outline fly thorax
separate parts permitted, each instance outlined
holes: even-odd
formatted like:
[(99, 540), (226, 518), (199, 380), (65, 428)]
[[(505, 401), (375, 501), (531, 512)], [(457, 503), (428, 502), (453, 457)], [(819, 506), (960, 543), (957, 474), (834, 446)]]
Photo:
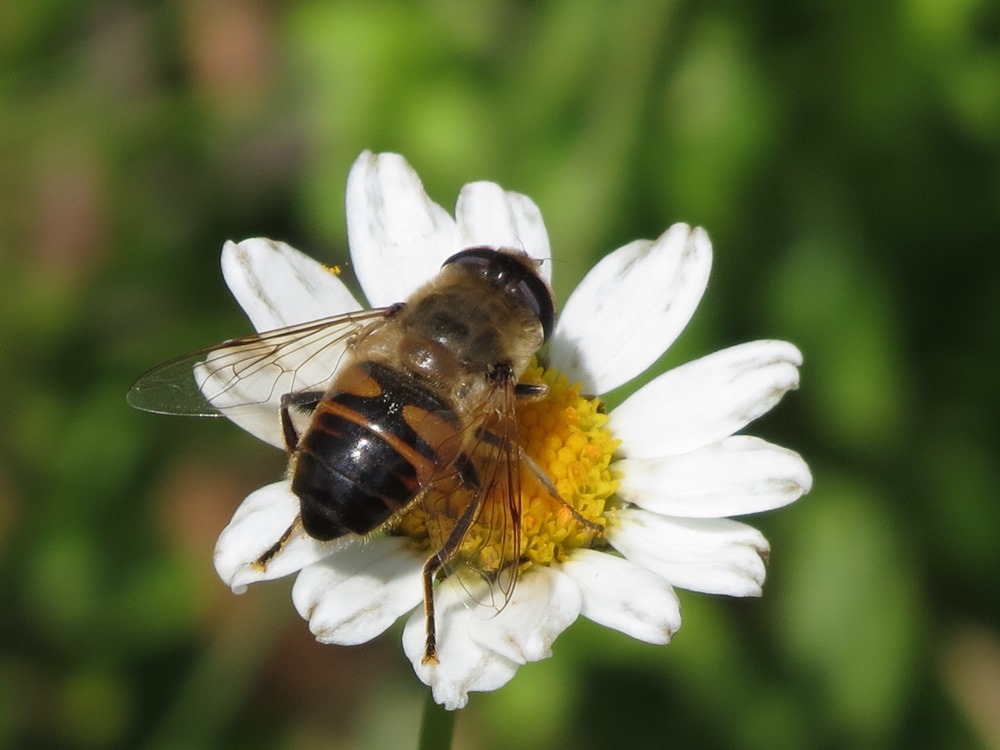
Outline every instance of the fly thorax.
[(511, 360), (513, 354), (521, 370), (541, 342), (540, 328), (529, 313), (500, 295), (483, 293), (478, 289), (453, 288), (429, 293), (411, 303), (408, 307), (404, 323), (407, 334), (405, 341), (406, 357), (420, 370), (430, 371), (447, 365), (445, 360), (449, 359), (469, 370), (483, 372), (498, 362)]

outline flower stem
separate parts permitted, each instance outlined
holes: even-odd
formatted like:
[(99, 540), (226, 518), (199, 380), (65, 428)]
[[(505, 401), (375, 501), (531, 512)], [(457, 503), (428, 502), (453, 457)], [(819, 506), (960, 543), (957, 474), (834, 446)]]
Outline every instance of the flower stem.
[(455, 720), (456, 711), (449, 711), (436, 703), (430, 690), (428, 690), (425, 702), (419, 737), (418, 750), (445, 750), (450, 749)]

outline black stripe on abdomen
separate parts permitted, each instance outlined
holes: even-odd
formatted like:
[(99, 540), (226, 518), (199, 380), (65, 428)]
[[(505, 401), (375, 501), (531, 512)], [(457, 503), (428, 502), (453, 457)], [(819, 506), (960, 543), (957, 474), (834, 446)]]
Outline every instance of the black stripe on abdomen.
[(444, 433), (454, 434), (459, 423), (453, 411), (435, 395), (411, 377), (370, 361), (351, 365), (336, 381), (329, 396), (317, 406), (311, 426), (299, 443), (292, 488), (301, 501), (302, 521), (306, 532), (317, 539), (332, 539), (349, 532), (364, 534), (376, 529), (413, 499), (442, 463), (453, 459), (438, 453)]

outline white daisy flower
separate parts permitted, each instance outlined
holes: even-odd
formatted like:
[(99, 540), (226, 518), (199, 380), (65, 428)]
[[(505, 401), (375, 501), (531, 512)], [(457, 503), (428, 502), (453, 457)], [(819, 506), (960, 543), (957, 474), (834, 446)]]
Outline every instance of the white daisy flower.
[[(238, 593), (250, 583), (298, 573), (291, 597), (319, 641), (346, 645), (368, 642), (408, 612), (402, 645), (420, 679), (431, 687), (435, 700), (451, 710), (465, 706), (470, 691), (495, 690), (510, 680), (521, 664), (549, 657), (554, 639), (580, 615), (649, 643), (666, 644), (682, 623), (675, 587), (733, 596), (760, 595), (769, 545), (757, 529), (728, 518), (783, 507), (811, 489), (811, 472), (798, 454), (754, 437), (734, 434), (798, 386), (799, 350), (782, 341), (757, 341), (729, 348), (673, 369), (638, 390), (608, 415), (598, 397), (642, 374), (670, 346), (688, 322), (707, 287), (712, 249), (705, 231), (677, 223), (654, 241), (636, 241), (616, 250), (597, 264), (569, 297), (547, 349), (547, 365), (532, 365), (524, 378), (549, 385), (546, 397), (518, 407), (519, 439), (527, 454), (544, 470), (572, 511), (540, 489), (522, 486), (522, 567), (511, 599), (503, 609), (468, 606), (469, 586), (436, 586), (437, 663), (424, 663), (425, 631), (421, 569), (428, 555), (421, 508), (406, 514), (391, 532), (362, 540), (319, 542), (300, 532), (277, 544), (300, 512), (287, 479), (256, 490), (242, 504), (218, 540), (214, 561), (220, 577)], [(369, 303), (377, 307), (401, 301), (437, 273), (443, 261), (466, 246), (524, 247), (535, 258), (549, 258), (549, 241), (539, 210), (529, 198), (484, 181), (464, 186), (453, 217), (427, 197), (415, 172), (401, 156), (364, 152), (351, 169), (347, 189), (347, 218), (352, 264)], [(343, 283), (324, 266), (282, 243), (262, 238), (224, 246), (222, 262), (226, 282), (258, 332), (361, 309)], [(285, 447), (277, 412), (233, 416), (238, 425), (279, 448)]]

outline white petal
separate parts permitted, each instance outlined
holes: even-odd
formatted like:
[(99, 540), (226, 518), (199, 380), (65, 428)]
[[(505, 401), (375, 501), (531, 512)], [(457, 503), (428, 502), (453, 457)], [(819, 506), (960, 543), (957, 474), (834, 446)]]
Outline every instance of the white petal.
[(407, 540), (400, 537), (382, 537), (349, 547), (303, 569), (296, 580), (292, 593), (293, 602), (300, 615), (309, 621), (310, 630), (320, 642), (353, 645), (370, 640), (383, 632), (398, 618), (422, 602), (422, 570), (424, 559), (409, 548)]
[(649, 643), (667, 644), (681, 624), (680, 605), (673, 588), (661, 577), (641, 566), (611, 554), (583, 548), (574, 551), (567, 560), (558, 567), (576, 582), (583, 594), (582, 615), (593, 621)]
[(712, 255), (711, 244), (704, 230), (677, 223), (654, 242), (640, 240), (618, 249), (601, 260), (587, 275), (571, 295), (560, 317), (551, 345), (551, 363), (568, 376), (571, 382), (582, 382), (584, 393), (603, 394), (625, 383), (645, 370), (663, 354), (688, 323), (704, 292), (710, 271)]
[(299, 500), (291, 491), (289, 483), (284, 481), (265, 486), (250, 494), (239, 507), (230, 522), (220, 535), (215, 548), (214, 563), (219, 577), (237, 593), (244, 593), (248, 584), (283, 577), (299, 570), (358, 540), (353, 536), (327, 542), (317, 541), (300, 530), (293, 533), (284, 545), (264, 565), (257, 562), (297, 520), (299, 509)]
[(551, 254), (548, 236), (541, 213), (536, 204), (528, 197), (518, 193), (505, 191), (497, 184), (490, 182), (476, 182), (465, 185), (460, 193), (456, 208), (456, 219), (458, 224), (459, 246), (463, 248), (481, 245), (522, 249), (533, 258), (545, 261), (538, 270), (547, 281), (551, 281)]
[(618, 453), (629, 458), (659, 457), (689, 452), (716, 442), (732, 434), (773, 407), (787, 391), (799, 387), (798, 367), (802, 361), (800, 352), (791, 344), (780, 341), (756, 341), (728, 348), (683, 365), (665, 373), (644, 386), (613, 411), (609, 419), (609, 428), (622, 443)]
[(810, 490), (813, 481), (808, 467), (799, 454), (751, 436), (733, 436), (704, 448), (677, 456), (635, 459), (627, 458), (613, 463), (611, 467), (621, 478), (617, 493), (619, 497), (640, 507), (664, 515), (699, 518), (717, 518), (765, 511), (788, 505)]
[(695, 591), (736, 596), (759, 596), (765, 577), (765, 561), (769, 552), (769, 545), (759, 531), (739, 522), (726, 519), (675, 519), (640, 510), (623, 510), (618, 512), (608, 535), (609, 542), (628, 559), (651, 570), (676, 586)]
[(262, 238), (252, 238), (238, 243), (226, 242), (222, 254), (222, 271), (227, 284), (257, 331), (267, 331), (360, 309), (359, 305), (347, 288), (337, 277), (321, 264), (284, 243)]
[(447, 212), (428, 198), (416, 173), (403, 157), (395, 154), (375, 154), (365, 151), (355, 162), (349, 174), (346, 194), (348, 238), (354, 270), (371, 305), (379, 307), (402, 301), (437, 273), (443, 261), (457, 250), (457, 234), (455, 222)]
[(418, 678), (431, 687), (435, 701), (452, 711), (466, 706), (469, 691), (488, 691), (497, 689), (507, 683), (514, 675), (519, 664), (477, 643), (472, 636), (471, 628), (479, 624), (466, 602), (464, 593), (459, 586), (439, 585), (435, 590), (438, 654), (438, 662), (434, 664), (423, 664), (425, 645), (425, 619), (422, 611), (413, 612), (404, 629), (403, 638), (404, 651), (412, 663)]
[[(548, 567), (535, 567), (519, 578), (511, 599), (501, 611), (485, 618), (481, 615), (471, 626), (473, 639), (483, 646), (520, 664), (550, 657), (552, 643), (579, 616), (582, 604), (580, 589), (570, 577)], [(487, 608), (479, 608), (485, 614)]]

